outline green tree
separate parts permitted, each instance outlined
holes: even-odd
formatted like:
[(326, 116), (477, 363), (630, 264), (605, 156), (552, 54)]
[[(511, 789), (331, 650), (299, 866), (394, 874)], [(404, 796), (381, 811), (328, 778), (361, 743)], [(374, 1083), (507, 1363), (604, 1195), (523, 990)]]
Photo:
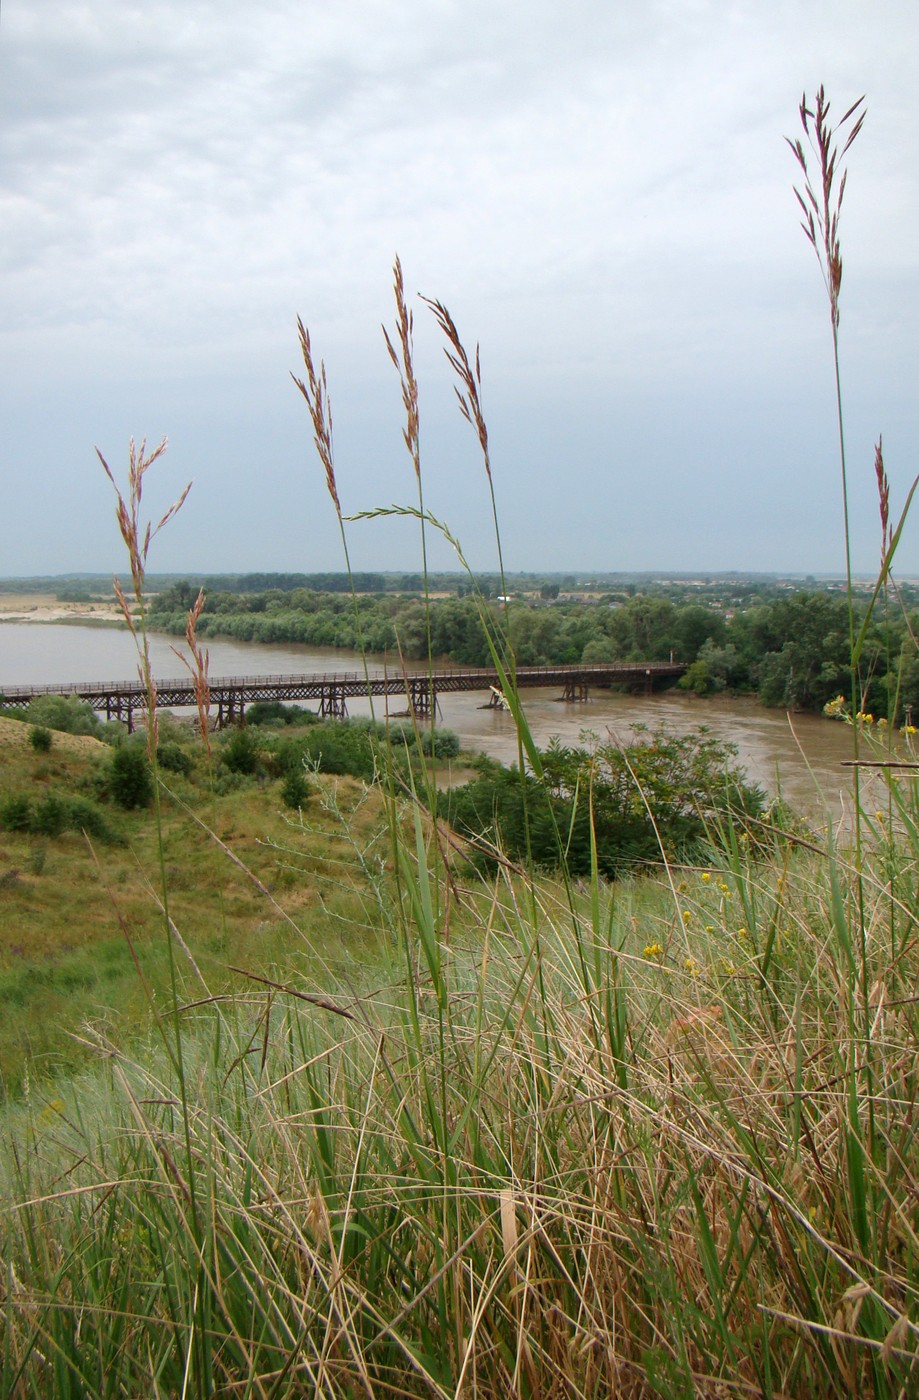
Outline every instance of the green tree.
[(818, 710), (837, 694), (848, 690), (850, 673), (848, 613), (846, 599), (821, 593), (804, 593), (780, 600), (758, 613), (751, 623), (751, 633), (761, 644), (761, 658), (756, 667), (759, 698), (768, 706)]

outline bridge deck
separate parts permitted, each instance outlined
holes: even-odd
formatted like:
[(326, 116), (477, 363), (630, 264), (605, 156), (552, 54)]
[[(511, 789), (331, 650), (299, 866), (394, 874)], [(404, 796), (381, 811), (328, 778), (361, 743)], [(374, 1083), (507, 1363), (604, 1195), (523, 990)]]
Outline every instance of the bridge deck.
[[(234, 708), (258, 701), (346, 698), (401, 695), (413, 700), (423, 693), (432, 696), (442, 693), (498, 688), (500, 679), (495, 668), (448, 668), (429, 672), (337, 673), (224, 677), (208, 679), (212, 701), (218, 705), (231, 704)], [(682, 676), (686, 668), (682, 663), (660, 662), (589, 665), (522, 667), (515, 672), (518, 687), (608, 687), (614, 684), (652, 685), (654, 681)], [(42, 695), (71, 695), (89, 702), (97, 711), (124, 708), (129, 711), (145, 705), (145, 688), (139, 679), (116, 682), (93, 681), (2, 687), (0, 692), (7, 704), (23, 704)], [(196, 702), (193, 680), (189, 677), (156, 680), (158, 703), (164, 707), (194, 706)]]

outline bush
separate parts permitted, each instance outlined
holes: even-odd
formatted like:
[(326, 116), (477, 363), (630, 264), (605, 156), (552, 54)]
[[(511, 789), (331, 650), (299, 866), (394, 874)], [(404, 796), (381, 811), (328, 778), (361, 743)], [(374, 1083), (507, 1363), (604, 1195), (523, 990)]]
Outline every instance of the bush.
[(248, 776), (254, 774), (258, 765), (259, 755), (258, 742), (247, 726), (235, 727), (230, 736), (223, 744), (220, 755), (221, 763), (232, 772)]
[(28, 832), (32, 830), (32, 808), (30, 800), (25, 794), (17, 793), (0, 800), (0, 825), (6, 830), (12, 832)]
[(286, 774), (282, 784), (281, 793), (282, 800), (287, 807), (296, 810), (302, 808), (311, 796), (313, 792), (313, 787), (302, 771), (292, 770)]
[(0, 803), (0, 826), (9, 831), (55, 838), (67, 831), (83, 832), (102, 841), (117, 842), (120, 838), (104, 811), (92, 799), (51, 789), (35, 805), (26, 794), (21, 793), (10, 795)]
[(432, 731), (429, 726), (419, 724), (417, 729), (410, 723), (390, 727), (389, 736), (393, 744), (399, 743), (420, 752), (425, 756), (439, 759), (456, 757), (460, 751), (461, 741), (459, 734), (453, 730), (436, 728)]
[(157, 761), (160, 767), (167, 771), (189, 776), (192, 772), (194, 767), (194, 761), (191, 754), (174, 741), (166, 741), (160, 743), (157, 748)]
[(113, 827), (108, 816), (100, 806), (90, 799), (79, 795), (68, 795), (64, 798), (67, 816), (67, 827), (72, 830), (83, 832), (87, 835), (108, 842), (116, 842), (121, 839), (120, 834)]
[(53, 837), (60, 835), (68, 826), (68, 812), (66, 804), (59, 794), (49, 790), (33, 808), (31, 831), (37, 834)]
[(23, 713), (23, 717), (32, 724), (61, 732), (99, 737), (102, 726), (98, 716), (89, 703), (72, 696), (46, 695), (32, 699)]
[(668, 859), (682, 861), (696, 859), (711, 841), (724, 838), (764, 811), (766, 797), (733, 765), (736, 749), (709, 737), (705, 731), (682, 737), (661, 729), (640, 733), (625, 750), (609, 742), (590, 749), (553, 744), (542, 756), (545, 783), (494, 764), (484, 767), (481, 777), (444, 795), (443, 813), (461, 834), (498, 845), (513, 859), (526, 859), (528, 852), (537, 865), (548, 867), (566, 865), (572, 875), (588, 875), (591, 867), (591, 826), (596, 838), (598, 871), (613, 880), (635, 865), (660, 862), (662, 845)]
[(107, 786), (110, 798), (125, 811), (147, 806), (153, 798), (153, 777), (145, 748), (139, 742), (123, 744), (116, 748), (109, 762), (106, 777)]
[(47, 727), (41, 726), (33, 726), (30, 731), (29, 736), (29, 742), (34, 751), (38, 753), (46, 753), (50, 751), (52, 744), (52, 736), (51, 732)]
[(317, 723), (317, 717), (313, 711), (296, 705), (291, 705), (278, 701), (258, 701), (249, 706), (246, 712), (246, 724), (257, 726), (273, 724), (284, 725)]

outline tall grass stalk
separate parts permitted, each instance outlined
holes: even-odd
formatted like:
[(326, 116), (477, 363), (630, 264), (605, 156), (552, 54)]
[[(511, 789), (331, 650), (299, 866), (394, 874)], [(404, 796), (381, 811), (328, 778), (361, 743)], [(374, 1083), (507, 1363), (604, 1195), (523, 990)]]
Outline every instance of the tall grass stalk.
[[(131, 574), (133, 610), (117, 575), (114, 580), (114, 587), (121, 611), (135, 644), (138, 658), (138, 673), (145, 692), (147, 711), (146, 731), (148, 755), (153, 775), (153, 793), (159, 867), (159, 896), (168, 955), (173, 1008), (178, 1006), (178, 981), (174, 949), (174, 927), (169, 912), (170, 894), (165, 864), (162, 815), (157, 755), (158, 741), (157, 689), (151, 665), (145, 584), (147, 561), (152, 541), (182, 507), (192, 486), (190, 482), (156, 524), (141, 519), (145, 475), (167, 450), (166, 438), (148, 455), (144, 439), (137, 449), (133, 437), (129, 444), (127, 492), (122, 492), (107, 461), (97, 447), (96, 455), (115, 492), (119, 531), (127, 551)], [(178, 1021), (173, 1021), (173, 1039), (175, 1060), (180, 1082), (184, 1086), (182, 1063), (182, 1039)]]

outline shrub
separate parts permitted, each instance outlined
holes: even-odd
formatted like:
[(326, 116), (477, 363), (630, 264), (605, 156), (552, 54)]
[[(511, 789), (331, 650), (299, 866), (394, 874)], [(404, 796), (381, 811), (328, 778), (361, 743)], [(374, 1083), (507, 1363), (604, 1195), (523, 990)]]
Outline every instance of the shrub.
[(12, 794), (0, 803), (0, 825), (6, 830), (55, 838), (67, 831), (83, 832), (102, 841), (113, 842), (121, 839), (106, 814), (97, 803), (83, 796), (50, 790), (36, 804), (24, 793)]
[(108, 792), (114, 802), (127, 811), (148, 805), (153, 796), (153, 779), (149, 761), (144, 747), (139, 743), (125, 743), (116, 748), (109, 762), (106, 777)]
[(95, 802), (88, 798), (78, 795), (66, 795), (63, 799), (66, 811), (68, 829), (85, 833), (89, 836), (108, 842), (116, 842), (121, 839), (104, 810)]
[[(453, 758), (460, 752), (461, 743), (460, 735), (454, 730), (436, 728), (432, 731), (427, 725), (419, 725), (417, 729), (411, 724), (406, 724), (391, 726), (389, 730), (389, 737), (394, 744), (399, 743), (421, 752), (425, 757), (444, 758)], [(383, 729), (380, 736), (386, 733)]]
[(37, 697), (31, 701), (24, 712), (24, 717), (32, 724), (61, 732), (99, 737), (102, 727), (99, 717), (88, 702), (73, 696), (46, 695)]
[(246, 724), (257, 726), (275, 724), (279, 725), (308, 724), (317, 722), (317, 717), (313, 711), (296, 705), (291, 705), (278, 701), (257, 701), (246, 710)]
[(41, 726), (33, 726), (30, 731), (29, 736), (29, 742), (34, 751), (38, 753), (46, 753), (50, 751), (52, 744), (52, 736), (51, 732), (47, 727)]
[(609, 742), (590, 749), (553, 744), (542, 756), (545, 784), (496, 764), (483, 767), (482, 776), (445, 794), (443, 812), (461, 834), (500, 845), (511, 858), (524, 859), (529, 851), (536, 864), (546, 867), (565, 865), (573, 875), (586, 875), (591, 869), (591, 827), (596, 839), (598, 868), (604, 876), (614, 879), (634, 865), (659, 862), (662, 848), (670, 860), (691, 860), (711, 841), (759, 815), (765, 807), (765, 795), (732, 764), (737, 750), (700, 732), (682, 737), (660, 729), (639, 734), (626, 749)]
[(302, 770), (289, 770), (283, 781), (281, 791), (282, 800), (287, 807), (296, 810), (302, 808), (313, 793), (313, 787), (306, 777)]
[(33, 808), (31, 829), (34, 833), (52, 837), (60, 835), (68, 827), (68, 812), (66, 804), (59, 794), (49, 790)]
[(17, 793), (4, 798), (0, 803), (0, 825), (6, 830), (12, 832), (28, 832), (32, 830), (32, 808), (30, 800), (25, 794)]
[(157, 748), (157, 761), (160, 767), (167, 771), (189, 776), (192, 772), (194, 767), (194, 761), (191, 754), (174, 741), (166, 741), (160, 743)]
[(247, 726), (233, 728), (232, 733), (222, 746), (220, 756), (222, 764), (232, 772), (248, 776), (254, 774), (258, 765), (259, 751), (257, 740)]
[(302, 769), (304, 758), (321, 771), (332, 774), (350, 775), (366, 781), (372, 781), (376, 770), (373, 737), (385, 733), (383, 727), (360, 719), (314, 724), (307, 734), (299, 738), (281, 741), (274, 750), (275, 762), (282, 773)]

